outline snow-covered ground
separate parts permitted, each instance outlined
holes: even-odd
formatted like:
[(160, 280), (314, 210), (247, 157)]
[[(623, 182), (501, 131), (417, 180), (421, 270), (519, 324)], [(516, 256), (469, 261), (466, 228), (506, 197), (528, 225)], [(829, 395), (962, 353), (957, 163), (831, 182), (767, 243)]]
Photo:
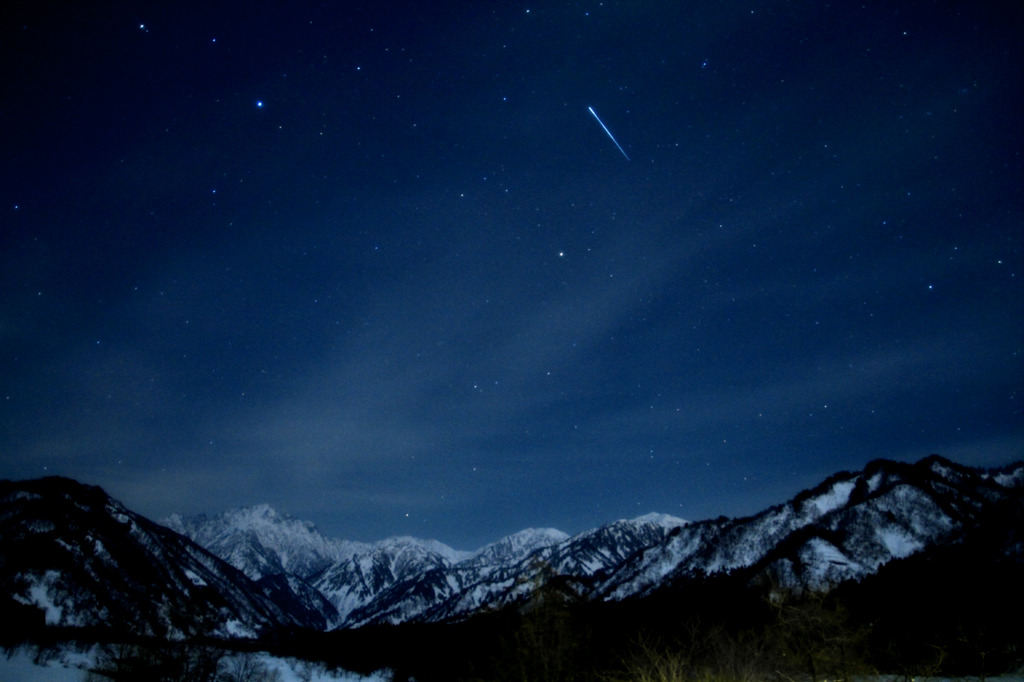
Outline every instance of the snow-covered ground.
[(355, 673), (327, 671), (321, 666), (298, 660), (277, 658), (268, 654), (257, 654), (254, 661), (268, 671), (278, 671), (280, 682), (388, 682), (392, 676), (383, 672), (367, 676), (362, 676)]
[[(0, 654), (0, 682), (83, 682), (96, 654), (65, 651), (39, 660), (35, 652), (22, 649), (13, 653), (10, 657)], [(277, 677), (269, 677), (277, 682), (387, 682), (391, 675), (384, 671), (370, 676), (363, 676), (353, 673), (327, 671), (321, 666), (291, 659), (284, 659), (265, 654), (251, 654), (248, 663), (256, 665), (270, 673), (277, 672)], [(230, 654), (222, 660), (223, 670), (231, 671), (234, 660)]]
[[(34, 653), (20, 649), (9, 657), (0, 654), (0, 682), (82, 682), (86, 677), (86, 671), (95, 654), (67, 651), (38, 662)], [(265, 654), (254, 654), (249, 660), (250, 665), (254, 662), (268, 672), (277, 671), (278, 677), (270, 677), (277, 682), (388, 682), (391, 678), (389, 673), (385, 671), (369, 676), (361, 676), (354, 673), (330, 673), (321, 667), (292, 659), (284, 659)], [(1024, 682), (1024, 674), (1004, 676), (951, 678), (939, 677), (914, 677), (912, 682)], [(855, 676), (855, 682), (905, 682), (906, 678), (893, 675)], [(231, 669), (232, 661), (230, 655), (223, 660), (226, 671)]]
[(51, 661), (50, 663), (37, 665), (28, 654), (21, 652), (10, 658), (0, 658), (0, 678), (6, 682), (82, 682), (85, 675), (82, 669), (65, 667), (60, 661)]

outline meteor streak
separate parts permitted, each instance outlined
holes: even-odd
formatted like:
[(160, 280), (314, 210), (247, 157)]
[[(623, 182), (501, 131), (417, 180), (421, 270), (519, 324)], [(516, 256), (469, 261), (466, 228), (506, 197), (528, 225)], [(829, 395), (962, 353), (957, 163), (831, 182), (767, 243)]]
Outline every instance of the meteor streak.
[(589, 112), (592, 114), (615, 145), (627, 160), (628, 161), (630, 160), (627, 154), (615, 139), (613, 135), (601, 120), (593, 109), (592, 107), (588, 107)]

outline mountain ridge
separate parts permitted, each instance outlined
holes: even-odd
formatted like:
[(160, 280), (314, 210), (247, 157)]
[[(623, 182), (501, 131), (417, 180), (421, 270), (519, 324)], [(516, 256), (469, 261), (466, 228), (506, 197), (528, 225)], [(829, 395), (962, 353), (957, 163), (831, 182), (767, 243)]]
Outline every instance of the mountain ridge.
[[(403, 575), (364, 564), (358, 570), (335, 566), (315, 583), (338, 609), (344, 628), (373, 624), (458, 619), (481, 610), (493, 610), (524, 600), (540, 566), (552, 574), (570, 577), (587, 599), (616, 600), (649, 593), (666, 584), (703, 574), (742, 571), (760, 575), (760, 580), (811, 589), (824, 589), (845, 580), (862, 578), (889, 561), (912, 555), (932, 543), (944, 541), (950, 531), (991, 500), (1024, 483), (1024, 467), (1009, 465), (1004, 472), (966, 467), (934, 455), (913, 463), (873, 460), (860, 472), (840, 471), (789, 500), (748, 517), (712, 519), (693, 523), (654, 513), (630, 520), (620, 520), (572, 536), (556, 531), (523, 531), (488, 545), (462, 560), (425, 555), (428, 560)], [(474, 565), (474, 557), (485, 557), (487, 549), (523, 541), (533, 543), (528, 549), (490, 565)]]
[[(702, 537), (689, 539), (685, 530), (660, 549), (674, 569), (649, 575), (646, 580), (624, 568), (616, 578), (622, 587), (604, 586), (610, 597), (643, 594), (670, 581), (727, 570), (764, 570), (763, 580), (821, 590), (846, 580), (864, 577), (886, 562), (912, 555), (929, 544), (948, 540), (983, 504), (1011, 491), (1019, 498), (1024, 463), (1019, 462), (1006, 466), (1005, 486), (996, 480), (1000, 470), (969, 469), (934, 454), (913, 464), (874, 459), (860, 472), (840, 472), (789, 500), (747, 517), (717, 520), (701, 527)], [(807, 574), (816, 548), (820, 551), (818, 574)], [(844, 535), (857, 551), (843, 550), (836, 542)], [(760, 554), (751, 550), (761, 544)]]
[[(310, 523), (282, 515), (264, 504), (212, 516), (168, 517), (165, 527), (134, 514), (99, 488), (56, 477), (0, 484), (0, 557), (0, 583), (10, 609), (31, 610), (42, 625), (91, 626), (114, 621), (141, 632), (188, 637), (197, 633), (252, 638), (279, 628), (348, 629), (377, 624), (459, 621), (481, 612), (522, 607), (536, 588), (557, 577), (563, 590), (586, 602), (638, 600), (707, 575), (731, 575), (748, 584), (818, 592), (873, 575), (884, 565), (956, 542), (1001, 507), (1020, 509), (1024, 495), (1024, 461), (996, 469), (970, 468), (933, 455), (914, 463), (873, 460), (858, 472), (839, 472), (788, 500), (750, 516), (690, 522), (658, 513), (614, 522), (571, 536), (555, 529), (525, 529), (467, 553), (433, 540), (399, 537), (368, 543), (326, 538)], [(1017, 535), (1000, 542), (1024, 546)]]
[(42, 625), (69, 628), (98, 628), (113, 622), (138, 634), (175, 639), (201, 635), (254, 637), (283, 625), (295, 627), (319, 624), (281, 592), (275, 600), (236, 569), (182, 535), (130, 511), (99, 488), (58, 476), (20, 482), (0, 481), (0, 593), (7, 602), (40, 610)]

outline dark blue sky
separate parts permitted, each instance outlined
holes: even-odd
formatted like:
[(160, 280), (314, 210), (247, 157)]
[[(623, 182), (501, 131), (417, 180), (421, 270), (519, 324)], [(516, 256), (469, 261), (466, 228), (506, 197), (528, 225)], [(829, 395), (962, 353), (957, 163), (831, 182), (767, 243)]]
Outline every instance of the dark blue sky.
[[(0, 478), (61, 474), (98, 485), (150, 517), (262, 503), (315, 522), (328, 534), (363, 540), (410, 533), (469, 549), (527, 526), (555, 526), (570, 533), (655, 510), (691, 519), (754, 513), (834, 473), (882, 457), (913, 461), (934, 452), (971, 465), (1000, 465), (1024, 455), (1024, 264), (1022, 10), (1013, 3), (940, 2), (496, 3), (26, 3), (3, 12), (0, 94)], [(592, 106), (631, 160), (622, 154), (587, 109)]]

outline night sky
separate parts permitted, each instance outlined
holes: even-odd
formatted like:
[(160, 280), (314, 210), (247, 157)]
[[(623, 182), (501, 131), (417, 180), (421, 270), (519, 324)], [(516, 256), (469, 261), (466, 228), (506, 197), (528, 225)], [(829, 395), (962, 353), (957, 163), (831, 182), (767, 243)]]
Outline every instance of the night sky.
[(155, 518), (263, 503), (315, 523), (328, 535), (366, 541), (405, 533), (471, 549), (528, 526), (552, 526), (571, 533), (655, 510), (693, 520), (754, 513), (834, 474), (882, 457), (914, 461), (935, 452), (968, 465), (1000, 466), (1024, 455), (1024, 162), (1022, 148), (1024, 10), (1015, 2), (627, 2), (22, 2), (2, 10), (0, 101), (0, 478), (62, 475), (100, 486), (135, 510)]

